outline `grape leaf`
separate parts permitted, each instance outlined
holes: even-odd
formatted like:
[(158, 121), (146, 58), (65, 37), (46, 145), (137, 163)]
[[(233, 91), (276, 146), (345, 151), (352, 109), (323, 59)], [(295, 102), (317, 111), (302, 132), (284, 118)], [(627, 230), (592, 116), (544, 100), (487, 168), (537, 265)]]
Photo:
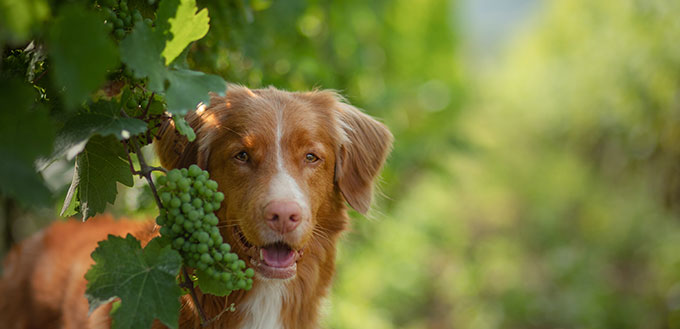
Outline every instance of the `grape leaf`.
[(147, 125), (144, 121), (134, 118), (121, 117), (118, 115), (121, 105), (114, 101), (100, 101), (90, 106), (90, 112), (80, 113), (68, 120), (57, 136), (55, 143), (55, 151), (51, 157), (54, 159), (66, 154), (68, 160), (72, 159), (75, 155), (82, 151), (87, 141), (91, 136), (96, 135), (104, 136), (113, 135), (120, 140), (126, 139), (133, 135), (145, 132), (147, 129)]
[(176, 70), (172, 70), (168, 77), (170, 82), (170, 85), (167, 91), (166, 100), (169, 112), (174, 114), (185, 115), (189, 110), (193, 110), (201, 102), (208, 104), (210, 99), (209, 92), (216, 92), (223, 95), (227, 87), (225, 82), (221, 77), (214, 75), (209, 75), (202, 72), (180, 69)]
[[(126, 154), (121, 145), (113, 136), (106, 137), (94, 136), (88, 142), (86, 147), (77, 157), (74, 172), (74, 178), (67, 194), (78, 198), (84, 220), (98, 213), (104, 212), (107, 202), (112, 204), (115, 200), (117, 193), (117, 186), (116, 181), (130, 187), (134, 184), (128, 162), (125, 160)], [(63, 209), (67, 209), (73, 199), (67, 198)]]
[(0, 173), (0, 192), (18, 199), (26, 204), (39, 204), (46, 205), (50, 199), (50, 192), (44, 184), (42, 177), (37, 173), (34, 164), (39, 157), (49, 154), (54, 140), (54, 131), (46, 109), (35, 105), (36, 94), (33, 88), (20, 79), (0, 79), (0, 103), (4, 107), (0, 112), (0, 140), (6, 142), (0, 144)]
[(200, 39), (207, 34), (209, 27), (209, 21), (208, 10), (204, 8), (196, 14), (197, 9), (195, 0), (181, 0), (176, 10), (176, 15), (168, 20), (170, 27), (169, 31), (172, 35), (167, 41), (162, 54), (165, 58), (165, 64), (168, 65), (181, 54), (184, 49), (192, 42)]
[(150, 241), (143, 250), (139, 241), (129, 233), (125, 238), (109, 235), (107, 240), (100, 241), (92, 256), (95, 263), (85, 275), (87, 281), (86, 296), (88, 300), (90, 312), (116, 298), (120, 298), (121, 304), (112, 314), (112, 328), (119, 328), (146, 329), (150, 327), (153, 320), (157, 319), (170, 328), (177, 328), (178, 324), (181, 290), (177, 284), (176, 279), (179, 272), (182, 260), (180, 255), (169, 246), (162, 247), (156, 238)]
[(175, 124), (175, 129), (182, 135), (186, 136), (188, 141), (190, 142), (194, 141), (196, 137), (195, 133), (193, 129), (186, 121), (182, 116), (173, 116), (172, 118)]
[[(149, 87), (157, 93), (165, 94), (169, 113), (183, 115), (192, 110), (201, 102), (209, 103), (209, 92), (216, 92), (223, 94), (226, 89), (226, 82), (219, 76), (206, 74), (201, 72), (183, 69), (172, 69), (165, 67), (161, 54), (163, 35), (158, 31), (154, 31), (143, 24), (137, 24), (128, 37), (121, 42), (121, 60), (132, 69), (137, 79), (149, 78)], [(166, 90), (166, 82), (170, 84)]]
[(120, 42), (121, 59), (128, 67), (132, 69), (135, 77), (140, 79), (149, 78), (149, 82), (148, 87), (155, 92), (162, 93), (164, 89), (167, 71), (162, 61), (161, 54), (163, 50), (165, 39), (160, 33), (154, 33), (150, 27), (143, 23), (137, 23), (130, 34)]
[(196, 275), (197, 279), (196, 283), (200, 288), (203, 293), (210, 294), (217, 296), (228, 296), (232, 290), (228, 289), (225, 283), (220, 280), (214, 279), (204, 272), (199, 269), (196, 269)]
[(65, 87), (64, 100), (67, 108), (73, 108), (88, 97), (90, 93), (104, 83), (108, 69), (114, 68), (118, 62), (118, 52), (113, 42), (108, 35), (102, 20), (96, 14), (87, 11), (76, 5), (66, 5), (61, 8), (60, 13), (51, 27), (49, 37), (50, 54), (53, 64), (55, 85)]

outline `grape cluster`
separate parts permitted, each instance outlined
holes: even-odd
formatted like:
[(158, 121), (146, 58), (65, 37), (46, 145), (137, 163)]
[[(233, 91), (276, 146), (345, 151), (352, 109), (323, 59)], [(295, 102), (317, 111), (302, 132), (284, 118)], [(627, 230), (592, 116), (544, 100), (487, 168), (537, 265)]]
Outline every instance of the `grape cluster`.
[(125, 35), (127, 31), (131, 30), (135, 23), (139, 22), (143, 22), (151, 28), (152, 20), (148, 18), (144, 18), (138, 9), (130, 10), (127, 0), (100, 0), (99, 2), (103, 9), (106, 21), (106, 25), (109, 30), (113, 32), (114, 36), (118, 39), (122, 39)]
[(217, 226), (218, 218), (213, 212), (218, 209), (224, 198), (224, 194), (217, 191), (217, 182), (209, 179), (209, 173), (196, 165), (192, 165), (188, 168), (170, 170), (166, 176), (160, 176), (157, 181), (160, 186), (159, 195), (164, 207), (156, 220), (161, 227), (160, 232), (162, 237), (167, 237), (171, 242), (172, 247), (180, 253), (186, 265), (202, 271), (213, 279), (223, 281), (229, 290), (244, 289), (249, 290), (252, 286), (253, 269), (247, 268), (244, 261), (239, 259), (237, 255), (230, 251), (230, 245), (224, 242)]

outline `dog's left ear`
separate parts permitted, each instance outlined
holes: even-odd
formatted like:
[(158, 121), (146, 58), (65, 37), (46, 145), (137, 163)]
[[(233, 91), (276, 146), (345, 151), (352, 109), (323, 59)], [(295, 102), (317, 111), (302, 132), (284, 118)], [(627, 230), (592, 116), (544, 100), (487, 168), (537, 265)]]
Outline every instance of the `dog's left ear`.
[(346, 138), (342, 144), (336, 158), (335, 180), (348, 203), (356, 210), (364, 214), (369, 210), (373, 195), (373, 182), (382, 167), (391, 148), (393, 137), (386, 126), (352, 106), (338, 100), (336, 107), (337, 118)]

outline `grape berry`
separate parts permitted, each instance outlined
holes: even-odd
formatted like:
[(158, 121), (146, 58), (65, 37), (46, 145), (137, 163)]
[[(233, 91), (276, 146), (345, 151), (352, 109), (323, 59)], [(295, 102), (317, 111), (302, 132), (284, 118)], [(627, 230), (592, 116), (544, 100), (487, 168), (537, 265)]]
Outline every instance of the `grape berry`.
[(182, 256), (184, 263), (190, 267), (199, 269), (213, 279), (222, 281), (229, 290), (244, 289), (249, 290), (252, 286), (253, 268), (246, 269), (245, 261), (238, 259), (237, 255), (230, 251), (230, 245), (224, 242), (217, 226), (219, 220), (213, 212), (218, 209), (224, 198), (224, 194), (217, 191), (217, 182), (209, 179), (209, 173), (196, 165), (192, 165), (188, 168), (170, 170), (166, 176), (160, 176), (157, 181), (160, 186), (159, 195), (164, 207), (156, 220), (161, 227), (160, 231), (161, 236), (171, 241), (172, 248), (178, 251)]

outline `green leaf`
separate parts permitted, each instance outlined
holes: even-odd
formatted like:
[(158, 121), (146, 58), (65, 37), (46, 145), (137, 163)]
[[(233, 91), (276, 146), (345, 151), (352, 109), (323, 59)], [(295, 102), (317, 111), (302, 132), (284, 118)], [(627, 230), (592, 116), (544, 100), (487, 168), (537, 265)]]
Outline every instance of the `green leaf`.
[(215, 92), (223, 95), (227, 88), (226, 83), (221, 77), (214, 75), (209, 75), (201, 72), (188, 70), (179, 69), (171, 71), (168, 77), (170, 82), (170, 86), (167, 91), (166, 96), (166, 100), (168, 111), (173, 114), (184, 115), (190, 110), (194, 110), (200, 102), (208, 104), (210, 100), (209, 92)]
[(132, 69), (135, 77), (139, 79), (149, 78), (149, 83), (148, 87), (152, 90), (161, 93), (164, 91), (164, 86), (166, 78), (166, 68), (163, 64), (161, 55), (164, 45), (164, 39), (162, 35), (153, 32), (152, 29), (143, 23), (137, 23), (130, 34), (120, 43), (121, 59), (128, 67)]
[(163, 0), (159, 2), (158, 8), (156, 12), (155, 29), (164, 36), (164, 41), (170, 38), (169, 32), (170, 34), (171, 25), (169, 21), (171, 18), (175, 17), (178, 8), (180, 4), (180, 0)]
[(55, 84), (65, 89), (64, 100), (68, 108), (73, 108), (87, 98), (90, 94), (104, 83), (108, 69), (114, 69), (118, 63), (118, 53), (113, 41), (109, 37), (102, 19), (94, 13), (87, 11), (76, 5), (64, 5), (60, 11), (60, 15), (51, 27), (49, 37), (50, 54), (53, 64)]
[[(27, 40), (30, 36), (31, 29), (34, 28), (50, 16), (50, 9), (46, 0), (0, 0), (0, 32), (4, 27), (8, 29), (10, 33), (9, 38), (16, 42)], [(0, 34), (0, 45), (3, 37)]]
[(172, 117), (172, 118), (175, 123), (175, 127), (178, 132), (182, 135), (186, 136), (189, 142), (190, 142), (194, 141), (196, 137), (195, 133), (193, 129), (186, 121), (182, 116), (178, 116), (176, 115)]
[(168, 65), (181, 54), (184, 49), (192, 42), (200, 39), (207, 34), (209, 27), (209, 21), (208, 10), (204, 8), (197, 13), (196, 0), (182, 0), (177, 8), (176, 14), (173, 18), (169, 18), (168, 22), (170, 26), (170, 32), (172, 35), (167, 41), (162, 54), (165, 58), (165, 64)]
[(39, 157), (47, 155), (51, 150), (54, 139), (54, 131), (52, 123), (45, 108), (35, 104), (36, 94), (33, 88), (20, 79), (0, 79), (0, 103), (2, 107), (0, 111), (0, 160), (0, 189), (1, 193), (14, 197), (26, 204), (39, 204), (46, 205), (50, 198), (50, 192), (44, 184), (42, 177), (36, 172), (35, 163)]
[(0, 158), (4, 159), (0, 163), (0, 171), (3, 173), (0, 177), (0, 193), (8, 195), (13, 197), (27, 205), (35, 205), (48, 206), (51, 198), (51, 192), (45, 185), (43, 178), (36, 170), (32, 164), (27, 164), (8, 157), (0, 151)]
[(125, 238), (109, 235), (107, 240), (99, 242), (98, 246), (92, 254), (95, 263), (85, 275), (87, 281), (86, 296), (90, 306), (90, 312), (116, 298), (120, 298), (121, 304), (112, 314), (113, 321), (112, 328), (148, 329), (151, 325), (153, 320), (157, 319), (170, 328), (178, 328), (178, 323), (181, 291), (176, 281), (181, 265), (181, 256), (169, 246), (161, 247), (157, 239), (151, 240), (143, 250), (139, 241), (129, 234)]
[(198, 269), (197, 268), (195, 273), (197, 278), (196, 284), (198, 285), (203, 293), (210, 294), (217, 296), (227, 296), (233, 291), (226, 287), (225, 283), (219, 280), (214, 279), (204, 272)]
[[(134, 183), (125, 152), (119, 142), (112, 136), (107, 137), (95, 136), (90, 139), (85, 148), (77, 157), (74, 172), (74, 177), (68, 193), (77, 195), (83, 215), (83, 220), (105, 210), (107, 202), (112, 204), (115, 200), (117, 193), (117, 182), (131, 187)], [(71, 201), (67, 196), (67, 203)], [(66, 203), (64, 209), (69, 208)]]
[(134, 118), (121, 117), (118, 112), (122, 106), (117, 102), (113, 101), (100, 101), (90, 106), (90, 112), (80, 113), (68, 120), (57, 136), (55, 144), (55, 151), (52, 156), (52, 158), (60, 157), (65, 154), (69, 160), (82, 151), (87, 141), (91, 136), (96, 135), (104, 136), (113, 135), (119, 140), (127, 139), (131, 136), (145, 132), (147, 129), (147, 125), (144, 121)]

